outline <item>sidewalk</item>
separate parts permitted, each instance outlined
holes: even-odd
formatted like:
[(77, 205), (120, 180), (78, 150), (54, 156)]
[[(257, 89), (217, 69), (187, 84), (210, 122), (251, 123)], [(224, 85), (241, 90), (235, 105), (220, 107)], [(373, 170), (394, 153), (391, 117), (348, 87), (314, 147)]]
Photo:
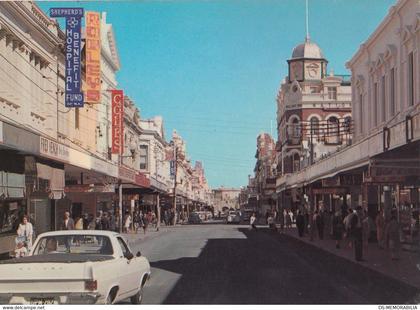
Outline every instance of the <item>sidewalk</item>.
[(391, 260), (390, 254), (388, 250), (383, 250), (379, 249), (376, 243), (369, 244), (368, 249), (364, 248), (363, 253), (364, 262), (357, 262), (354, 258), (354, 249), (347, 246), (345, 240), (342, 240), (340, 244), (341, 248), (336, 250), (335, 241), (328, 236), (324, 236), (324, 241), (314, 237), (314, 241), (310, 241), (308, 234), (301, 238), (298, 235), (297, 229), (294, 227), (284, 231), (284, 234), (299, 240), (305, 243), (326, 251), (343, 258), (371, 269), (420, 289), (420, 254), (418, 253), (401, 250), (400, 253), (400, 259), (396, 261)]

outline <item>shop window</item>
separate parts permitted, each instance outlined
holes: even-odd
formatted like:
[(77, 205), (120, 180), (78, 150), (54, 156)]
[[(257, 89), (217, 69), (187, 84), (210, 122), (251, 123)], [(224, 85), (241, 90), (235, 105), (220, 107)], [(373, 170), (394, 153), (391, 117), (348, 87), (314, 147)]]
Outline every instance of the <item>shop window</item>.
[(140, 145), (140, 169), (143, 170), (147, 170), (148, 168), (148, 146), (146, 145)]

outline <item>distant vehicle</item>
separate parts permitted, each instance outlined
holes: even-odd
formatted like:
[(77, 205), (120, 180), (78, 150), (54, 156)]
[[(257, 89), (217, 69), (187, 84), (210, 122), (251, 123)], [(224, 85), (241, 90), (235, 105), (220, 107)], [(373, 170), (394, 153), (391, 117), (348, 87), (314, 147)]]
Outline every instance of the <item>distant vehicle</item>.
[(193, 224), (200, 224), (202, 223), (202, 219), (200, 217), (198, 213), (194, 212), (192, 214), (191, 212), (188, 219), (188, 223)]
[(150, 276), (151, 272), (148, 260), (138, 252), (134, 255), (123, 237), (117, 233), (106, 231), (78, 230), (45, 232), (38, 236), (30, 253), (25, 257), (0, 262), (0, 304), (112, 304), (130, 298), (132, 303), (137, 304), (141, 303), (143, 298), (143, 288)]
[(229, 213), (227, 217), (226, 222), (228, 224), (232, 223), (233, 224), (239, 224), (241, 221), (240, 213), (237, 211), (229, 211)]

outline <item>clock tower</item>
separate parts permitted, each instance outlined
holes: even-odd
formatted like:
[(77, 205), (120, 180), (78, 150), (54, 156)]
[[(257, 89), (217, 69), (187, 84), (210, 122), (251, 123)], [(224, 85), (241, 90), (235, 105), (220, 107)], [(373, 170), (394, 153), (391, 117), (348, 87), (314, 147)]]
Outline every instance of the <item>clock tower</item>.
[(288, 78), (290, 83), (295, 80), (301, 82), (313, 80), (319, 80), (323, 79), (326, 75), (327, 67), (327, 61), (318, 45), (310, 41), (307, 36), (304, 43), (300, 44), (294, 48), (291, 59), (288, 60), (289, 70), (289, 74)]

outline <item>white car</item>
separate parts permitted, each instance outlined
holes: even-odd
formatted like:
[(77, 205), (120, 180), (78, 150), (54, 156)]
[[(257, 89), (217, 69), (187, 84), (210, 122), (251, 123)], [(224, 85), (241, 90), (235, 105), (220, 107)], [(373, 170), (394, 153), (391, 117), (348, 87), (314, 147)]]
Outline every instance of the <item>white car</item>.
[(137, 304), (141, 303), (143, 296), (143, 288), (151, 273), (148, 260), (138, 252), (135, 256), (122, 236), (115, 232), (88, 230), (72, 230), (42, 233), (38, 236), (28, 256), (0, 262), (0, 304), (112, 304), (130, 298), (132, 303)]
[(233, 223), (239, 224), (241, 222), (241, 218), (239, 212), (235, 211), (229, 211), (229, 213), (226, 219), (226, 224)]

